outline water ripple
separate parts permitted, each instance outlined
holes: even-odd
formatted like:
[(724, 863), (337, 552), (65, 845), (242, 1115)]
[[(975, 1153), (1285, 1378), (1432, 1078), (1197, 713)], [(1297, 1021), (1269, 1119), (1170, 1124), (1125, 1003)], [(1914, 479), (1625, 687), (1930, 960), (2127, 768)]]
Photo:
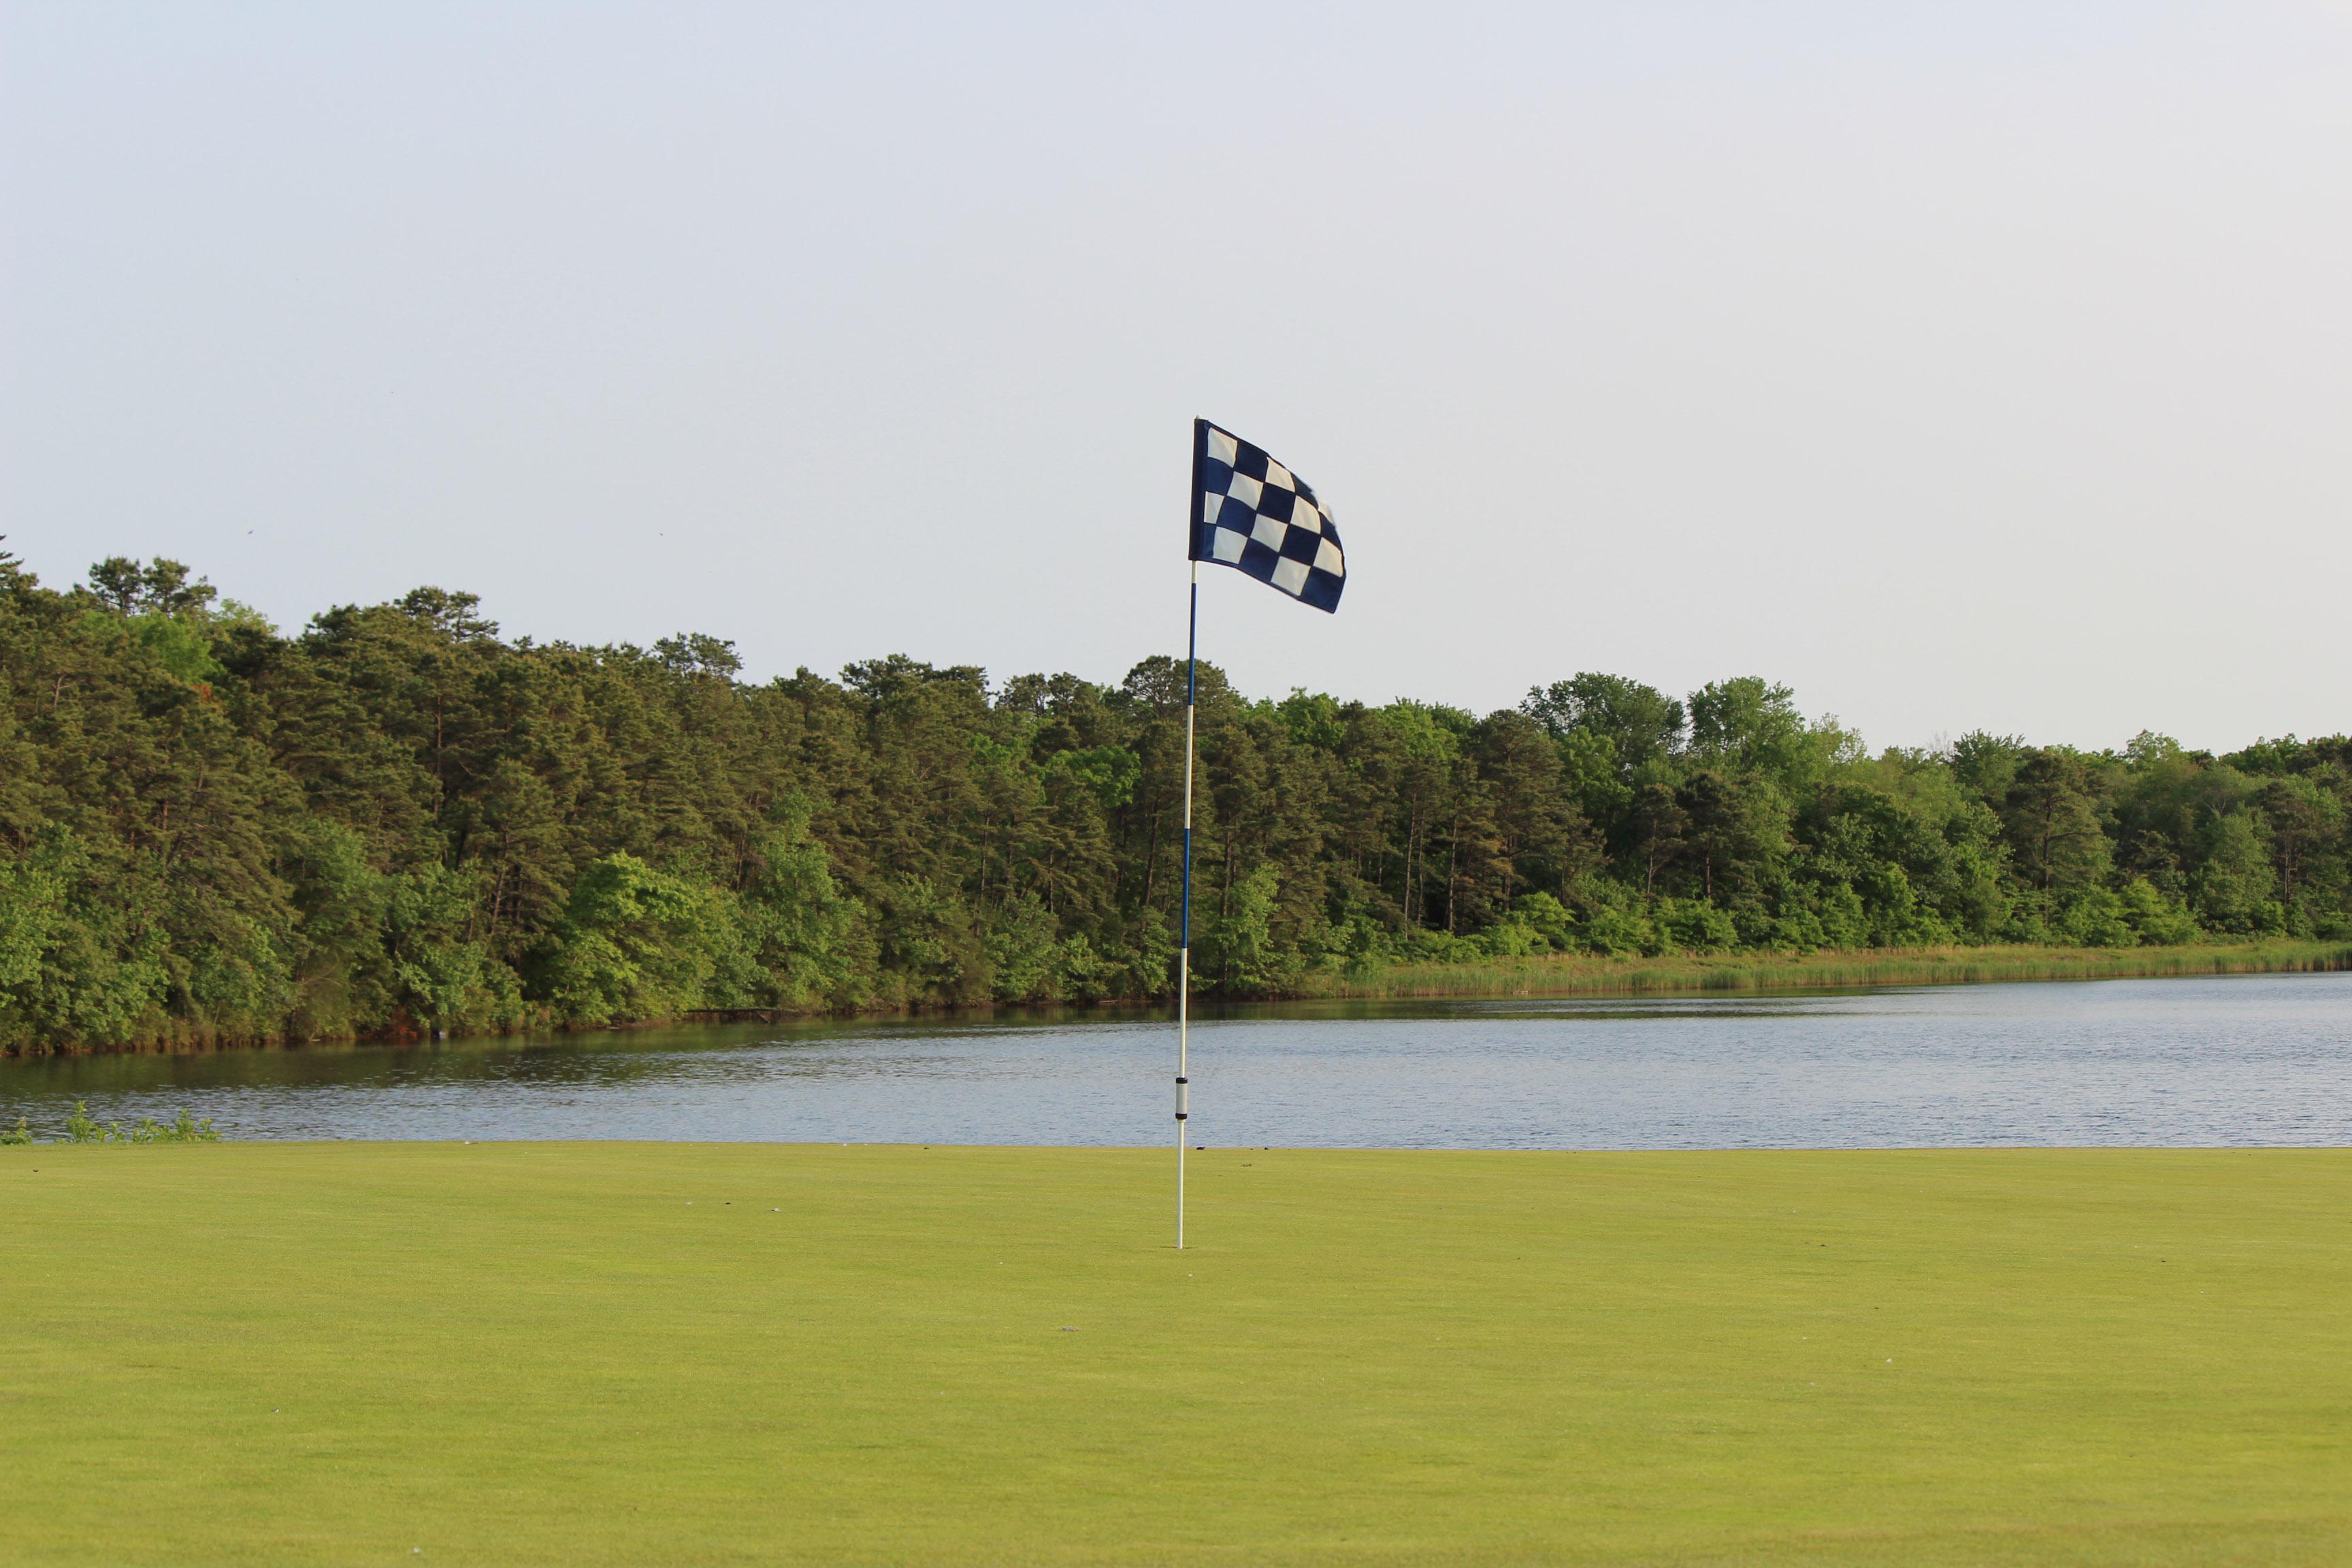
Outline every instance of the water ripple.
[[(1192, 1139), (1204, 1144), (1585, 1149), (2021, 1145), (2352, 1144), (2352, 975), (2293, 975), (1904, 989), (1782, 997), (1531, 1000), (1223, 1008), (1194, 1028)], [(630, 1031), (403, 1048), (368, 1047), (0, 1061), (0, 1116), (53, 1129), (78, 1099), (106, 1121), (191, 1110), (236, 1138), (592, 1139), (1138, 1144), (1166, 1142), (1174, 1030), (1166, 1019), (1081, 1014), (1053, 1017)]]

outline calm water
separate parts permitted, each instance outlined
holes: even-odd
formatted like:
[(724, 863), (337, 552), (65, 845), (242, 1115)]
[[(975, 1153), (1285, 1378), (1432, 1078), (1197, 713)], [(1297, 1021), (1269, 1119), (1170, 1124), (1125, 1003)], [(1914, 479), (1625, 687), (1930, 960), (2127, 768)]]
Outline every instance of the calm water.
[[(1244, 1008), (1202, 1020), (1193, 1030), (1193, 1142), (1204, 1144), (1600, 1149), (1769, 1146), (2352, 1144), (2352, 973), (1905, 989), (1782, 998), (1518, 1001)], [(401, 1048), (318, 1048), (207, 1055), (0, 1060), (0, 1115), (53, 1128), (79, 1099), (105, 1121), (192, 1110), (236, 1138), (505, 1139), (569, 1138), (1130, 1144), (1168, 1141), (1174, 1030), (1166, 1020), (1077, 1016), (635, 1031)]]

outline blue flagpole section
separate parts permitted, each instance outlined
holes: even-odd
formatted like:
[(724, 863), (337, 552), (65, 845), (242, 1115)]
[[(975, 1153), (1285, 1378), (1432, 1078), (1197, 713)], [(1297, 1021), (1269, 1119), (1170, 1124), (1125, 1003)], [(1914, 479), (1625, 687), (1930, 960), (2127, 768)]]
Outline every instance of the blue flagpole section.
[(1175, 1083), (1175, 1112), (1178, 1162), (1176, 1248), (1183, 1249), (1185, 1142), (1189, 1115), (1189, 961), (1192, 864), (1192, 793), (1197, 657), (1198, 562), (1192, 563), (1188, 627), (1187, 694), (1185, 722), (1184, 798), (1179, 992), (1179, 1062)]

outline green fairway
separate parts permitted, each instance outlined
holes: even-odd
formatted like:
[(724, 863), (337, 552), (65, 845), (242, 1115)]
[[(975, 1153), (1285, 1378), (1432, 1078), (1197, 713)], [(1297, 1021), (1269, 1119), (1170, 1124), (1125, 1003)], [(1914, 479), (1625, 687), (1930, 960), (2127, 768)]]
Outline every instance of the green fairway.
[(1169, 1154), (1128, 1151), (622, 1144), (385, 1144), (0, 1149), (0, 1559), (17, 1563), (2302, 1563), (2352, 1561), (2352, 1151), (1570, 1154), (1219, 1151), (1193, 1157), (1192, 1251), (1169, 1248)]

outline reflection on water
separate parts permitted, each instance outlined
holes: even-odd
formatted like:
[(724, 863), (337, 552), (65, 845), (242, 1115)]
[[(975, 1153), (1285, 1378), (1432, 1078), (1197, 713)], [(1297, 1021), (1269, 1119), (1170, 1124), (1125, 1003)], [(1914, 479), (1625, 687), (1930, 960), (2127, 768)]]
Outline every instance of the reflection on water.
[[(2352, 974), (1916, 988), (1799, 996), (1274, 1005), (1219, 1010), (1194, 1026), (1192, 1132), (1196, 1143), (1478, 1148), (2352, 1143)], [(1129, 1144), (1168, 1142), (1173, 1026), (1162, 1016), (1077, 1013), (1016, 1018), (702, 1026), (416, 1046), (0, 1060), (0, 1116), (53, 1129), (79, 1099), (106, 1121), (191, 1110), (235, 1138), (564, 1138)]]

